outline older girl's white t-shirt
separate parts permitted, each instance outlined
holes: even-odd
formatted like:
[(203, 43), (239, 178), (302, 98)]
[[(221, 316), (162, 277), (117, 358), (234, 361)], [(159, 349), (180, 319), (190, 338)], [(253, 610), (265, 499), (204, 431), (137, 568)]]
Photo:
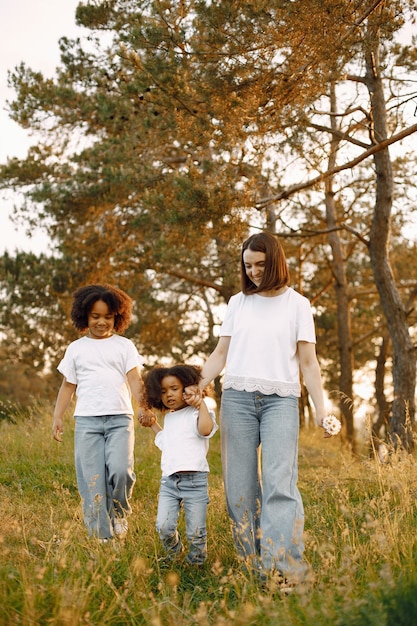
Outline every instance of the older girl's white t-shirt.
[(258, 294), (244, 295), (241, 291), (230, 299), (219, 336), (231, 337), (226, 363), (223, 387), (247, 391), (259, 391), (265, 394), (276, 394), (282, 396), (299, 396), (301, 392), (297, 341), (305, 341), (311, 343), (316, 343), (315, 327), (309, 300), (291, 288), (287, 288), (282, 294), (272, 297), (265, 297)]
[(85, 336), (71, 343), (68, 347), (64, 356), (57, 368), (60, 373), (64, 375), (68, 382), (77, 385), (76, 392), (77, 401), (74, 413), (78, 416), (93, 416), (126, 414), (133, 415), (131, 393), (126, 376), (128, 372), (136, 367), (142, 368), (143, 361), (132, 341), (119, 335), (113, 335), (109, 338), (93, 339)]

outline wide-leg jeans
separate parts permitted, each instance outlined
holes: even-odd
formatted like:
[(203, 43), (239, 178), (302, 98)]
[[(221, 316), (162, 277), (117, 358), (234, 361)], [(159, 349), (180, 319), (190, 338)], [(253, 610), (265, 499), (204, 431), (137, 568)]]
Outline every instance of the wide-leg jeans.
[(186, 561), (195, 565), (200, 565), (205, 562), (207, 555), (207, 538), (206, 521), (207, 507), (209, 502), (208, 491), (208, 477), (207, 472), (190, 471), (192, 472), (180, 472), (167, 476), (162, 476), (160, 483), (156, 529), (169, 556), (178, 556), (183, 550), (183, 545), (177, 529), (180, 510), (182, 505), (185, 514), (186, 528), (186, 533), (189, 549)]
[(78, 488), (82, 501), (84, 521), (89, 535), (101, 538), (111, 538), (113, 534), (113, 518), (124, 517), (131, 512), (130, 500), (136, 479), (134, 471), (134, 424), (133, 417), (128, 415), (109, 415), (107, 416), (75, 416), (75, 462)]
[(222, 396), (220, 425), (223, 474), (227, 505), (238, 554), (253, 567), (268, 571), (275, 570), (288, 574), (300, 571), (304, 546), (303, 541), (304, 515), (302, 499), (297, 486), (298, 472), (298, 440), (299, 428), (298, 399), (294, 397), (281, 397), (275, 394), (266, 395), (257, 391), (249, 392), (225, 389)]

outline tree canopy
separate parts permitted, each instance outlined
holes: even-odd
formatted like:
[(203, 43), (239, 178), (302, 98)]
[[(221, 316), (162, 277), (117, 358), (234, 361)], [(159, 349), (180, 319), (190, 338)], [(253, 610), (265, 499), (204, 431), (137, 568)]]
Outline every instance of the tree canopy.
[[(239, 287), (238, 258), (240, 242), (255, 228), (268, 228), (284, 239), (295, 285), (315, 304), (320, 350), (327, 354), (329, 386), (341, 387), (334, 377), (376, 358), (387, 318), (390, 337), (401, 327), (402, 338), (394, 346), (395, 355), (412, 342), (408, 328), (414, 321), (403, 307), (416, 285), (412, 274), (406, 287), (400, 240), (401, 203), (391, 212), (395, 189), (383, 191), (378, 185), (393, 168), (396, 187), (407, 187), (407, 161), (392, 161), (387, 148), (417, 130), (401, 118), (401, 107), (416, 94), (408, 73), (416, 64), (415, 48), (401, 45), (394, 38), (403, 24), (415, 15), (415, 2), (330, 0), (256, 1), (162, 1), (100, 0), (80, 3), (75, 17), (87, 35), (81, 40), (60, 39), (61, 63), (52, 79), (22, 63), (9, 76), (17, 94), (9, 113), (20, 125), (40, 132), (42, 137), (23, 160), (11, 160), (0, 169), (1, 185), (24, 190), (26, 202), (19, 210), (29, 219), (47, 228), (54, 246), (39, 277), (48, 306), (56, 345), (72, 336), (66, 319), (71, 293), (78, 285), (94, 281), (115, 282), (135, 297), (137, 318), (129, 331), (152, 362), (163, 357), (178, 360), (202, 357), (212, 349), (222, 307)], [(377, 280), (379, 268), (393, 260), (376, 256), (395, 249), (396, 261), (388, 286)], [(385, 305), (394, 293), (402, 318), (400, 326)], [(3, 290), (11, 289), (6, 269), (11, 260), (4, 258)], [(409, 401), (414, 389), (403, 390), (400, 401)], [(341, 386), (349, 395), (352, 373)], [(383, 194), (387, 201), (385, 215), (379, 211)], [(25, 293), (27, 283), (21, 277), (20, 288)], [(385, 92), (376, 100), (375, 87)], [(396, 418), (404, 425), (404, 410)]]

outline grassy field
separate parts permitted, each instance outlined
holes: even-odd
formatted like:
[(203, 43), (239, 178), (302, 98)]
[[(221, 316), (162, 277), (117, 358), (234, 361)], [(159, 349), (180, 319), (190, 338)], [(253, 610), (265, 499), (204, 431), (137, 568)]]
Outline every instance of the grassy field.
[(413, 455), (393, 455), (389, 463), (383, 465), (371, 458), (354, 459), (342, 449), (340, 438), (324, 441), (316, 430), (302, 432), (300, 444), (300, 486), (306, 511), (306, 557), (312, 572), (310, 582), (291, 595), (282, 597), (263, 590), (243, 571), (236, 560), (223, 498), (218, 435), (212, 440), (210, 454), (209, 558), (204, 570), (195, 570), (180, 564), (169, 567), (160, 559), (162, 552), (154, 528), (160, 472), (160, 457), (151, 432), (138, 426), (136, 430), (136, 484), (128, 539), (116, 548), (88, 539), (82, 522), (73, 461), (73, 421), (68, 417), (64, 444), (57, 445), (51, 438), (51, 407), (34, 405), (28, 410), (14, 412), (15, 424), (0, 420), (0, 625), (6, 625), (165, 625), (305, 625), (410, 626), (417, 623), (417, 574), (415, 565), (417, 541), (417, 468)]

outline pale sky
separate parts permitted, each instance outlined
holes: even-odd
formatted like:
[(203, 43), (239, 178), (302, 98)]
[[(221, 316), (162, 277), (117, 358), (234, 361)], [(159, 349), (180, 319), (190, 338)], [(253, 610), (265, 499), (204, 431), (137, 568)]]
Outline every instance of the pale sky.
[[(23, 61), (35, 71), (41, 71), (47, 76), (52, 76), (60, 60), (58, 41), (62, 36), (75, 37), (81, 34), (83, 30), (75, 26), (75, 10), (79, 0), (0, 0), (0, 163), (5, 163), (8, 157), (24, 158), (28, 148), (33, 142), (26, 132), (10, 119), (5, 109), (7, 100), (12, 100), (15, 92), (7, 87), (7, 70), (12, 70)], [(24, 232), (24, 228), (20, 227), (17, 232), (10, 219), (13, 206), (12, 194), (0, 193), (0, 254), (6, 249), (12, 253), (16, 248), (38, 252), (46, 249), (48, 239), (41, 233), (36, 233), (29, 239)]]

